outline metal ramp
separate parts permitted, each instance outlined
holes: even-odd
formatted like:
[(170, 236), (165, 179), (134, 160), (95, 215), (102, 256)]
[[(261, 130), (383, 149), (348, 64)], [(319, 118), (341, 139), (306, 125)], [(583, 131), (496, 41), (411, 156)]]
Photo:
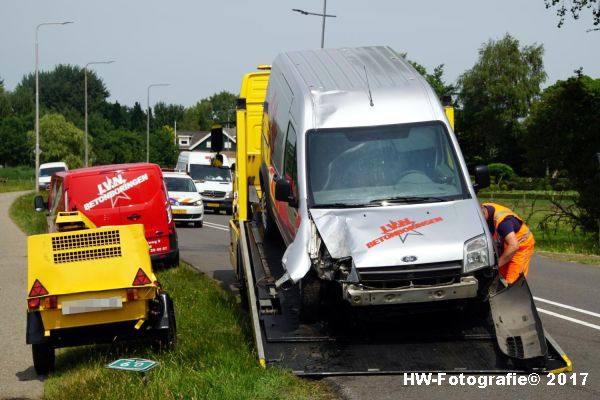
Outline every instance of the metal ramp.
[(369, 374), (400, 374), (406, 372), (487, 373), (563, 372), (571, 370), (570, 360), (546, 332), (548, 350), (546, 358), (525, 362), (507, 357), (499, 348), (491, 314), (477, 317), (457, 304), (445, 304), (438, 311), (409, 313), (406, 308), (395, 306), (354, 308), (345, 304), (323, 312), (324, 318), (318, 322), (307, 324), (299, 321), (300, 294), (296, 286), (286, 290), (276, 290), (273, 282), (283, 274), (280, 261), (283, 250), (283, 245), (264, 246), (258, 228), (252, 223), (242, 225), (241, 239), (249, 251), (242, 255), (248, 287), (254, 287), (248, 294), (258, 355), (262, 366), (280, 366), (302, 376), (356, 375)]

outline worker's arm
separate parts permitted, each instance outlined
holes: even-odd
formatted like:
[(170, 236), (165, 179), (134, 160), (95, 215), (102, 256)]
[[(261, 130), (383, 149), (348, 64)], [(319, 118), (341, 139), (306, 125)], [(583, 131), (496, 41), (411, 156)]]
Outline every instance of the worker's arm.
[(498, 261), (498, 266), (502, 266), (508, 263), (512, 258), (517, 251), (519, 246), (516, 236), (514, 232), (510, 232), (504, 239), (504, 248), (502, 253)]

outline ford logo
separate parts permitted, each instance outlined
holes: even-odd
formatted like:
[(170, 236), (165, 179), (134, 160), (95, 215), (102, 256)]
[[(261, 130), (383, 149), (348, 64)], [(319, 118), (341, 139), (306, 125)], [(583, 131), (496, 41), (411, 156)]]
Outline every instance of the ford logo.
[(402, 259), (402, 261), (408, 263), (415, 262), (417, 259), (417, 257), (412, 255), (408, 256), (404, 256)]

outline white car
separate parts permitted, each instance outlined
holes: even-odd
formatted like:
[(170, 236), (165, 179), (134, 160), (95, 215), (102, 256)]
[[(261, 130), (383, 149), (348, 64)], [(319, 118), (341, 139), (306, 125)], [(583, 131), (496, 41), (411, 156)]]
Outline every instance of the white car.
[(63, 171), (67, 171), (68, 169), (67, 165), (63, 162), (52, 162), (48, 163), (40, 164), (39, 173), (38, 184), (38, 188), (42, 190), (48, 190), (50, 185), (51, 177), (54, 173)]
[(198, 227), (202, 227), (203, 223), (204, 207), (200, 194), (198, 193), (194, 182), (190, 176), (181, 172), (163, 172), (164, 181), (168, 192), (168, 196), (171, 206), (174, 221), (184, 223), (192, 223)]

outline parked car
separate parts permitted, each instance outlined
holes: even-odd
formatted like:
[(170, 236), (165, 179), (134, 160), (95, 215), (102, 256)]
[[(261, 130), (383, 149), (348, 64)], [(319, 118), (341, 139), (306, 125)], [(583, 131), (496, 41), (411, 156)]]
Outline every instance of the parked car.
[(163, 177), (166, 185), (174, 221), (182, 223), (192, 223), (197, 227), (202, 227), (203, 223), (204, 207), (203, 202), (200, 195), (197, 191), (196, 186), (192, 178), (184, 172), (163, 172)]
[(51, 162), (49, 163), (45, 163), (41, 164), (39, 169), (38, 188), (40, 189), (49, 190), (51, 177), (54, 173), (68, 170), (66, 163), (62, 162)]

